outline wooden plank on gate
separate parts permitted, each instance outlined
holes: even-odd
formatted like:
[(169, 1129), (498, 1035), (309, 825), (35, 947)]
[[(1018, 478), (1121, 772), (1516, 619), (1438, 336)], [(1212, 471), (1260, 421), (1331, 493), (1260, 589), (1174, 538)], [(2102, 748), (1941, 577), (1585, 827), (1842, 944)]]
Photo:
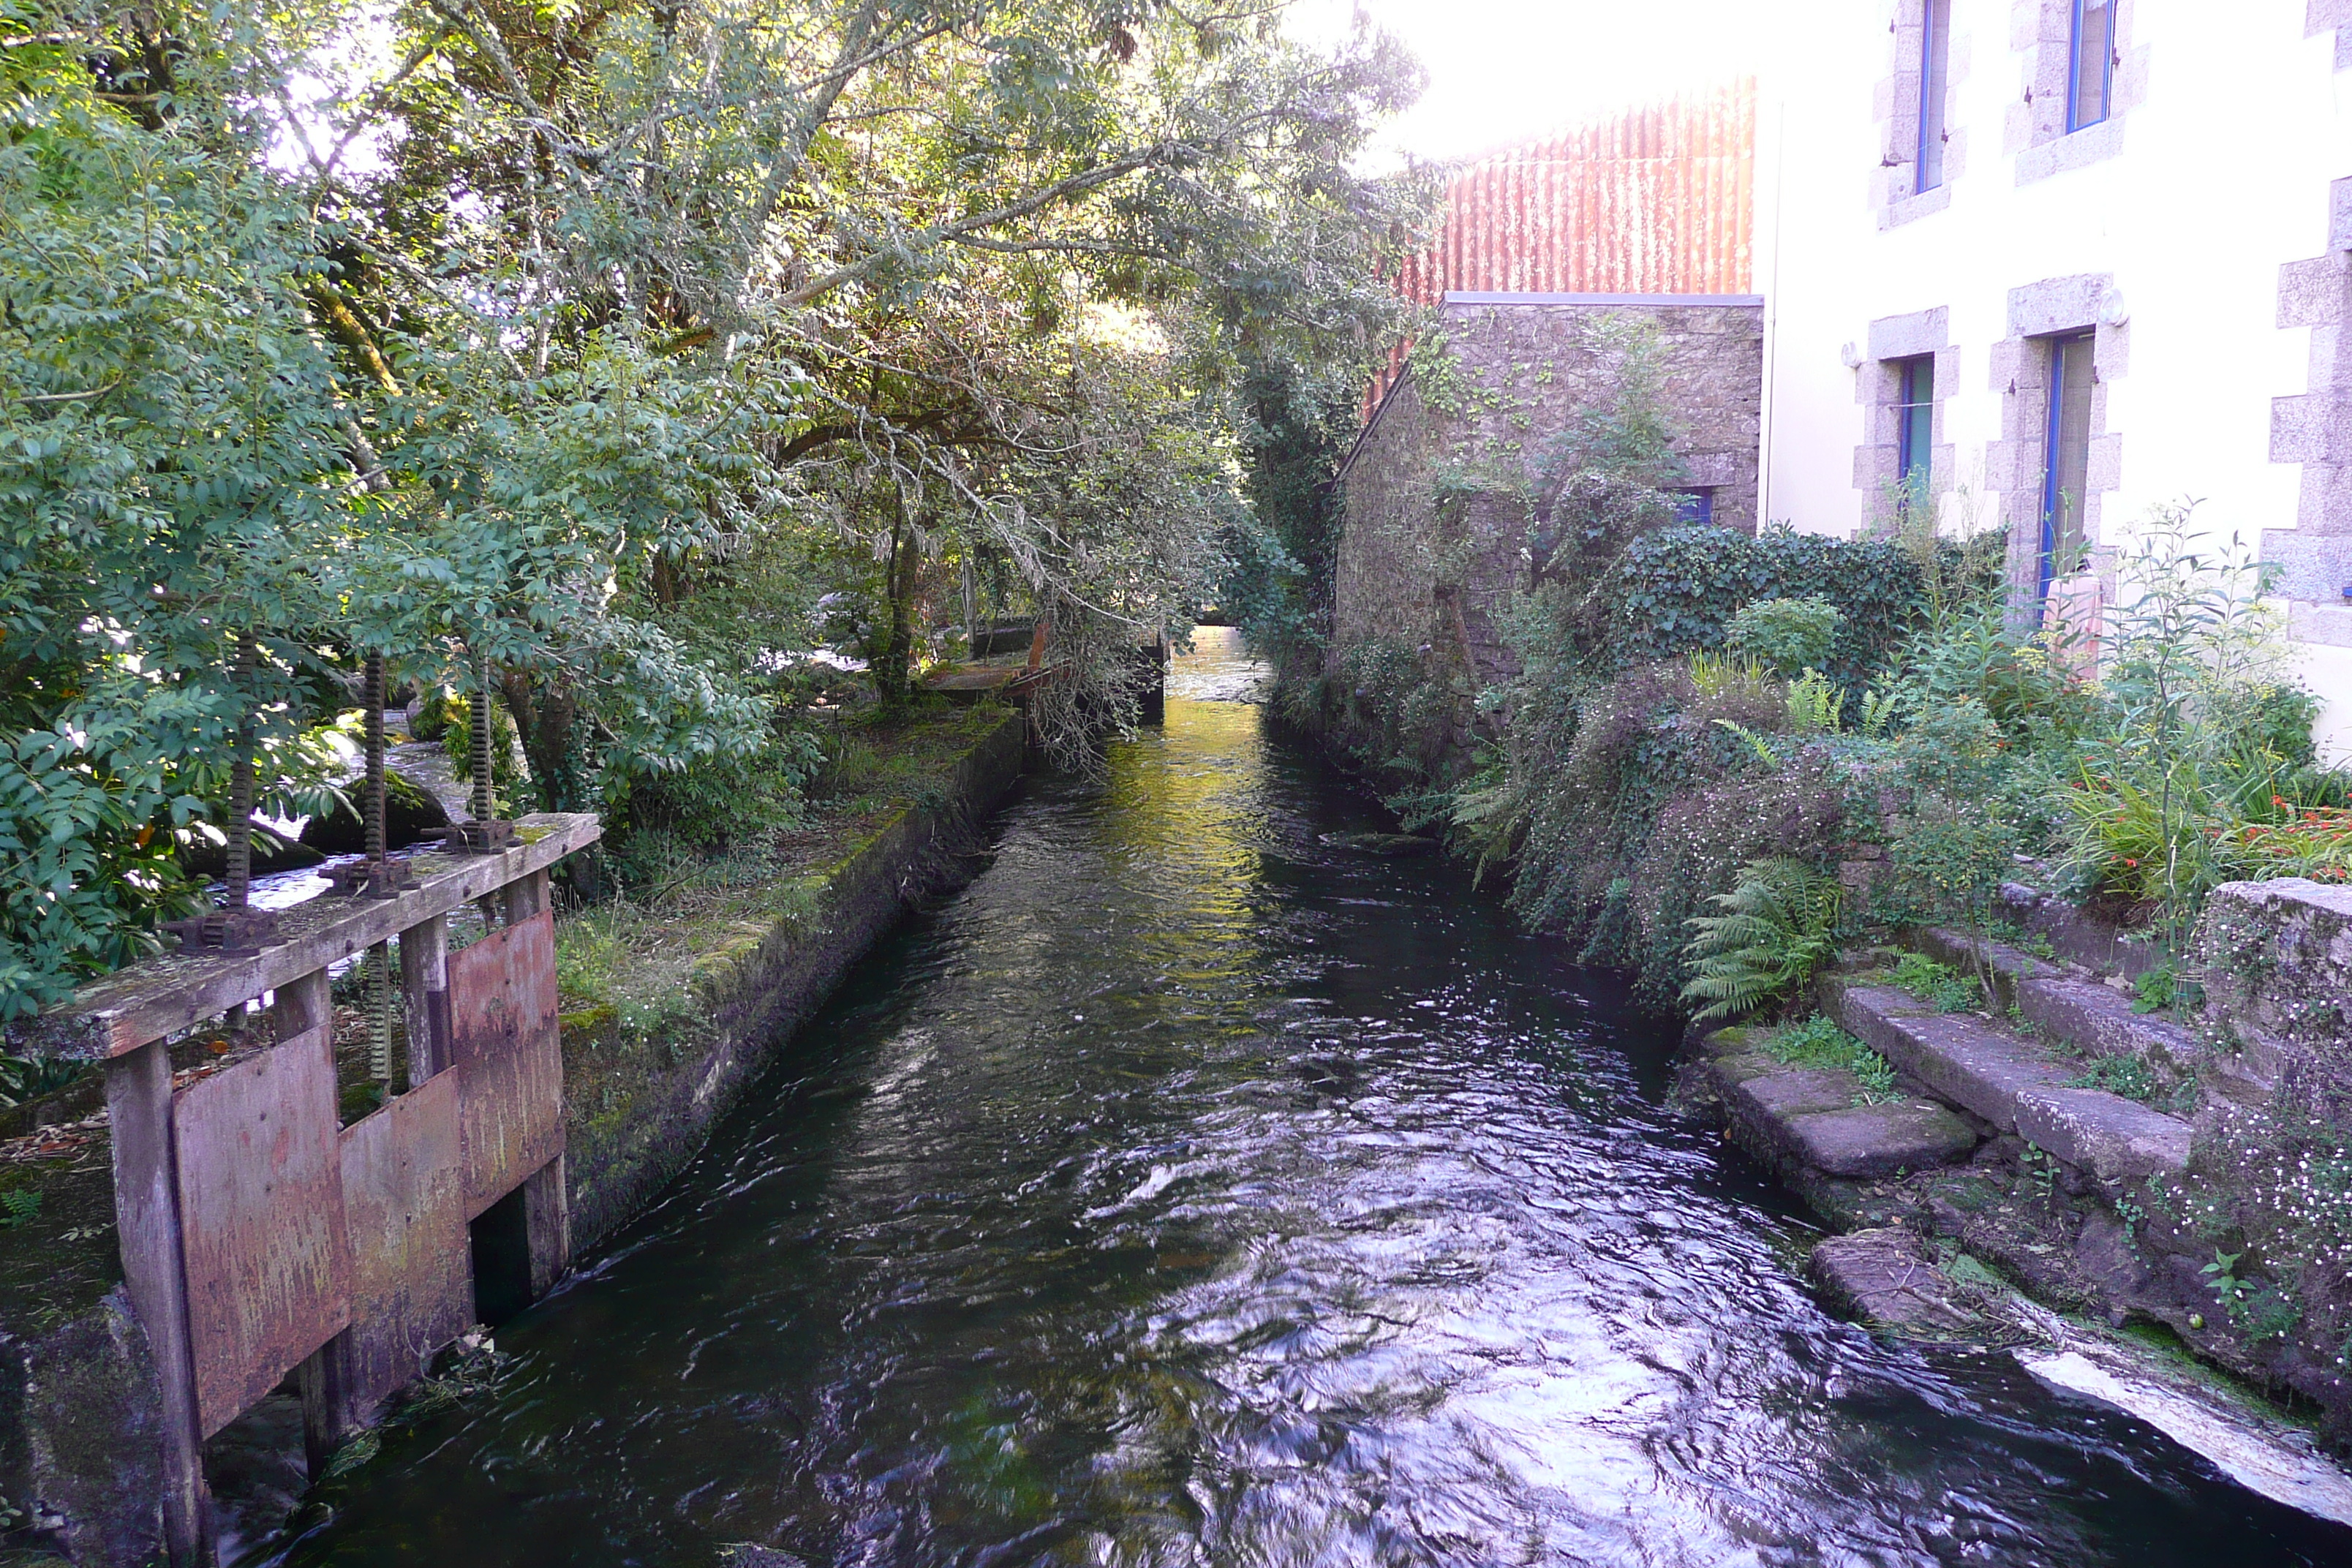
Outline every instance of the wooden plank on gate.
[(272, 1390), (288, 1372), (343, 1328), (350, 1320), (350, 1275), (339, 1146), (338, 1108), (330, 1026), (320, 1025), (176, 1091), (173, 1100), (173, 1140), (200, 1425), (207, 1438)]
[(359, 1413), (420, 1377), (433, 1353), (465, 1331), (473, 1318), (468, 1237), (461, 1179), (457, 1075), (446, 1069), (341, 1132), (341, 1175), (352, 1259), (351, 1397)]
[(561, 1052), (558, 1030), (551, 912), (544, 911), (491, 933), (447, 959), (452, 1059), (457, 1077), (466, 1215), (471, 1220), (562, 1152)]

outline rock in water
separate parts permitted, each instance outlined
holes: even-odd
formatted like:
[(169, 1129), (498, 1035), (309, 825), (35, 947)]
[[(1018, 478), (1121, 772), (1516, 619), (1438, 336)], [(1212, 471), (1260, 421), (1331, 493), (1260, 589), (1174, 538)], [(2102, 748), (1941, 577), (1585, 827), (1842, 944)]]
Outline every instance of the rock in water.
[(2035, 1378), (2050, 1385), (2126, 1412), (2208, 1459), (2239, 1484), (2275, 1501), (2338, 1523), (2352, 1524), (2352, 1478), (2328, 1461), (2304, 1434), (2261, 1414), (2224, 1390), (2165, 1373), (2152, 1359), (2072, 1333), (2055, 1349), (2018, 1350), (2016, 1358)]
[(1333, 847), (1348, 847), (1383, 857), (1414, 856), (1436, 852), (1443, 847), (1437, 840), (1422, 836), (1398, 833), (1360, 832), (1357, 833), (1329, 833), (1321, 836), (1321, 841)]
[(1940, 1338), (1972, 1331), (1981, 1324), (1978, 1314), (1964, 1302), (1960, 1289), (1937, 1267), (1914, 1235), (1901, 1227), (1890, 1226), (1827, 1238), (1815, 1247), (1810, 1260), (1811, 1272), (1837, 1304), (1873, 1324), (1903, 1332)]

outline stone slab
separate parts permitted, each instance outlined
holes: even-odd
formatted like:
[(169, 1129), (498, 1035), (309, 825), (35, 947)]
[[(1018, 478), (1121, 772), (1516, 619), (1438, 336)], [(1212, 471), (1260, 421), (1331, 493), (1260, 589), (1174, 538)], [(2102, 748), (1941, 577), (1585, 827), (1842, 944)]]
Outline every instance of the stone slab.
[(1895, 1330), (1941, 1335), (1965, 1331), (1977, 1325), (1977, 1316), (1954, 1299), (1952, 1283), (1937, 1269), (1916, 1237), (1900, 1227), (1890, 1226), (1827, 1238), (1813, 1248), (1809, 1270), (1836, 1305), (1870, 1322)]
[(1898, 1101), (1810, 1113), (1790, 1118), (1787, 1125), (1803, 1163), (1831, 1175), (1862, 1178), (1877, 1178), (1953, 1164), (1966, 1159), (1977, 1145), (1976, 1135), (1958, 1119), (1942, 1107), (1921, 1101)]
[(1840, 1069), (1793, 1067), (1757, 1054), (1719, 1058), (1712, 1066), (1725, 1110), (1748, 1146), (1783, 1163), (1847, 1178), (1874, 1178), (1948, 1164), (1966, 1157), (1976, 1145), (1975, 1134), (1958, 1119), (1934, 1103), (1916, 1100), (1858, 1104), (1864, 1087), (1853, 1074)]
[(2005, 1131), (2015, 1131), (2017, 1097), (2025, 1090), (2059, 1089), (2067, 1076), (2031, 1044), (1962, 1014), (1932, 1014), (1907, 993), (1891, 987), (1833, 984), (1830, 990), (1832, 1010), (1839, 1024), (1946, 1101), (1968, 1110)]
[(2193, 1136), (2189, 1124), (2129, 1100), (2096, 1089), (2063, 1088), (2028, 1089), (2018, 1097), (2015, 1131), (2061, 1160), (2113, 1185), (2132, 1184), (2157, 1173), (2178, 1174), (2187, 1168)]
[(2212, 1053), (2185, 1028), (2169, 1021), (2133, 1012), (2133, 1001), (2106, 985), (2061, 978), (2026, 980), (2017, 987), (2019, 1011), (2044, 1036), (2099, 1057), (2134, 1056), (2177, 1078), (2193, 1077)]

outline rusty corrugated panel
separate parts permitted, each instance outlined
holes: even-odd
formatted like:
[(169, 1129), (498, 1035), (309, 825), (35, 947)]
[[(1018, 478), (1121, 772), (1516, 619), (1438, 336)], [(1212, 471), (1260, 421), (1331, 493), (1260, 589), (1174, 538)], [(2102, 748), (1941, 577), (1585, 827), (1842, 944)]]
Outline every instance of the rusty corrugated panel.
[[(1448, 183), (1445, 214), (1429, 245), (1397, 266), (1393, 282), (1402, 297), (1433, 305), (1450, 291), (1646, 293), (1747, 293), (1752, 287), (1755, 83), (1744, 81), (1695, 98), (1639, 109), (1498, 153), (1457, 172)], [(1402, 371), (1402, 356), (1394, 356), (1369, 390), (1366, 417)]]
[(323, 1024), (176, 1091), (173, 1109), (173, 1140), (200, 1426), (208, 1437), (272, 1390), (293, 1368), (348, 1324), (350, 1276), (338, 1145), (338, 1108), (330, 1026)]
[(468, 1235), (464, 1203), (457, 1072), (446, 1068), (341, 1132), (340, 1161), (351, 1256), (352, 1358), (349, 1364), (354, 1402), (362, 1410), (423, 1374), (430, 1356), (466, 1331), (473, 1317)]
[(449, 958), (447, 967), (452, 1025), (452, 1059), (457, 1080), (465, 1214), (471, 1220), (562, 1152), (562, 1068), (558, 1030), (551, 912), (543, 910), (527, 921), (498, 930)]

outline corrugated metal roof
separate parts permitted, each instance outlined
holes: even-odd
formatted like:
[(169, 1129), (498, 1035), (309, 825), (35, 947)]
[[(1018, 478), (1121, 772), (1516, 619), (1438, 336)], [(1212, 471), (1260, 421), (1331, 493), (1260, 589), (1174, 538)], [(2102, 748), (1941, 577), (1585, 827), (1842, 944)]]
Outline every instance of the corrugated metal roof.
[[(1404, 258), (1394, 284), (1408, 300), (1436, 305), (1448, 292), (1744, 295), (1751, 289), (1756, 89), (1750, 79), (1697, 95), (1626, 111), (1550, 138), (1514, 146), (1466, 165), (1451, 179), (1441, 230), (1424, 250)], [(1399, 345), (1367, 395), (1366, 416), (1392, 383), (1409, 345)]]

